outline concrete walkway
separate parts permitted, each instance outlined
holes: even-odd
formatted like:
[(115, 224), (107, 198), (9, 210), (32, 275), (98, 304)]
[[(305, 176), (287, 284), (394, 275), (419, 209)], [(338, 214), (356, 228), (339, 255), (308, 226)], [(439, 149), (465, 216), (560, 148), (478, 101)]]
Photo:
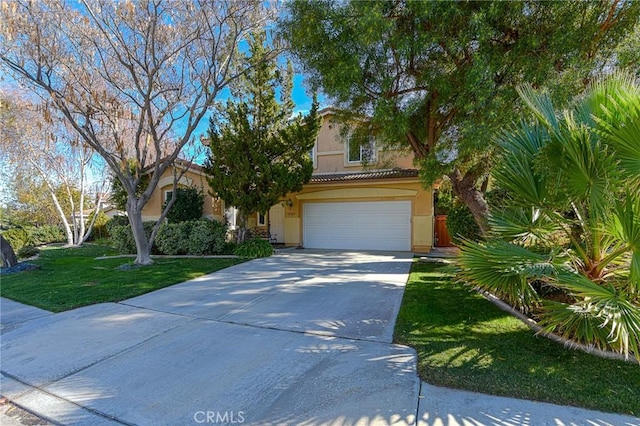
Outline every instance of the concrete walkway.
[(135, 424), (187, 425), (191, 424), (304, 425), (442, 424), (447, 425), (580, 424), (603, 425), (640, 425), (640, 419), (438, 388), (420, 382), (416, 373), (416, 354), (411, 348), (391, 344), (393, 329), (411, 262), (410, 254), (309, 252), (304, 250), (248, 262), (194, 280), (119, 303), (101, 304), (53, 315), (2, 299), (2, 333), (0, 393), (16, 404), (56, 423), (79, 425)]

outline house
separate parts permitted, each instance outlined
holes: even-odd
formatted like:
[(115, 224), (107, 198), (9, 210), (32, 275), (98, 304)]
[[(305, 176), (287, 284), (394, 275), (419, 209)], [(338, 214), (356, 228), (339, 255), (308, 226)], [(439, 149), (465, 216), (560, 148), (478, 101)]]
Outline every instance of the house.
[[(313, 160), (314, 170), (311, 180), (300, 192), (288, 194), (264, 216), (258, 213), (249, 219), (249, 227), (270, 228), (271, 238), (288, 246), (323, 249), (384, 250), (426, 252), (432, 249), (434, 221), (433, 190), (424, 188), (419, 181), (418, 172), (413, 165), (413, 154), (408, 152), (389, 152), (380, 150), (372, 139), (372, 146), (351, 148), (340, 134), (341, 124), (333, 108), (326, 108), (320, 111), (322, 121), (316, 143), (311, 153)], [(364, 164), (363, 157), (368, 155), (370, 159)]]
[[(320, 111), (322, 121), (316, 143), (311, 153), (314, 169), (311, 180), (300, 192), (288, 194), (265, 215), (257, 213), (249, 217), (248, 227), (269, 230), (272, 240), (285, 245), (321, 249), (380, 250), (427, 252), (433, 247), (434, 221), (433, 190), (422, 188), (417, 171), (413, 166), (413, 153), (399, 151), (395, 152), (383, 151), (372, 142), (371, 146), (351, 149), (340, 133), (342, 125), (334, 108), (326, 108)], [(180, 181), (178, 185), (202, 188), (206, 196), (203, 215), (216, 220), (226, 220), (233, 228), (237, 211), (212, 195), (201, 166), (192, 165)], [(173, 169), (169, 168), (162, 177), (155, 192), (143, 210), (143, 220), (156, 220), (160, 215), (162, 205), (171, 193), (173, 186)], [(187, 164), (179, 160), (175, 166), (182, 171)], [(370, 160), (363, 162), (365, 155)]]
[(142, 217), (144, 221), (155, 221), (160, 217), (165, 201), (171, 197), (173, 192), (174, 173), (178, 175), (184, 172), (178, 182), (178, 187), (194, 187), (201, 190), (205, 197), (203, 208), (203, 217), (223, 221), (225, 220), (225, 209), (224, 202), (216, 197), (212, 197), (210, 193), (210, 188), (207, 182), (205, 173), (201, 166), (179, 159), (175, 161), (173, 166), (166, 169), (162, 175), (155, 190), (142, 211)]

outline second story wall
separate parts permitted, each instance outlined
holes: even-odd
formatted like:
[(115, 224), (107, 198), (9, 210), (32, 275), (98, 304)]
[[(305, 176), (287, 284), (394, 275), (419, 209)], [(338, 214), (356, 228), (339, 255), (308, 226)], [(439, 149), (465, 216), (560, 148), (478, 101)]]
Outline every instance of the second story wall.
[[(332, 109), (328, 108), (321, 111), (322, 121), (313, 154), (314, 166), (314, 174), (349, 172), (356, 172), (365, 170), (361, 161), (358, 161), (359, 149), (351, 150), (351, 156), (349, 150), (349, 143), (346, 137), (341, 133), (346, 125), (338, 119)], [(379, 144), (375, 144), (375, 137), (374, 139), (375, 160), (369, 162), (366, 166), (367, 170), (377, 169), (402, 168), (414, 168), (413, 162), (414, 156), (409, 150), (403, 151), (381, 151)]]

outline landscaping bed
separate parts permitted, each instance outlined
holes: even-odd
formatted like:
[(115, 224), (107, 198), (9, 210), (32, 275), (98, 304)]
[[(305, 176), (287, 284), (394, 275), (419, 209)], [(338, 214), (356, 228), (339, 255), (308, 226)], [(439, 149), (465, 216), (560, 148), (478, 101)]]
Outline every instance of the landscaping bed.
[(635, 415), (640, 415), (637, 397), (640, 386), (640, 365), (604, 359), (578, 351), (568, 349), (545, 338), (537, 336), (518, 319), (501, 310), (468, 287), (453, 282), (453, 274), (443, 264), (415, 262), (413, 266), (395, 329), (395, 342), (414, 347), (418, 353), (418, 370), (422, 379), (430, 384), (491, 394)]

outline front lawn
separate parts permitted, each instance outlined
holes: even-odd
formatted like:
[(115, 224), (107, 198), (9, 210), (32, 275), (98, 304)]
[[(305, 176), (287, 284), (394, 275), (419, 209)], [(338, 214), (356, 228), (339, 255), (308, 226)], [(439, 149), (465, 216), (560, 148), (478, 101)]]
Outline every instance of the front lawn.
[(414, 263), (395, 329), (395, 342), (411, 346), (417, 350), (419, 359), (418, 368), (421, 378), (430, 384), (485, 393), (634, 415), (639, 415), (638, 393), (640, 389), (640, 365), (608, 360), (577, 351), (569, 350), (542, 337), (536, 337), (528, 327), (463, 285), (452, 282), (452, 276), (444, 266), (434, 263)]
[(48, 248), (41, 251), (40, 259), (30, 262), (39, 265), (40, 269), (14, 274), (3, 274), (0, 278), (0, 296), (5, 297), (54, 312), (64, 311), (82, 306), (105, 302), (116, 302), (191, 279), (243, 262), (241, 259), (213, 258), (171, 258), (155, 259), (153, 265), (142, 267), (120, 268), (131, 262), (132, 258), (118, 258), (102, 260), (94, 260), (99, 256), (116, 254), (112, 248), (95, 245), (88, 245), (81, 248)]

